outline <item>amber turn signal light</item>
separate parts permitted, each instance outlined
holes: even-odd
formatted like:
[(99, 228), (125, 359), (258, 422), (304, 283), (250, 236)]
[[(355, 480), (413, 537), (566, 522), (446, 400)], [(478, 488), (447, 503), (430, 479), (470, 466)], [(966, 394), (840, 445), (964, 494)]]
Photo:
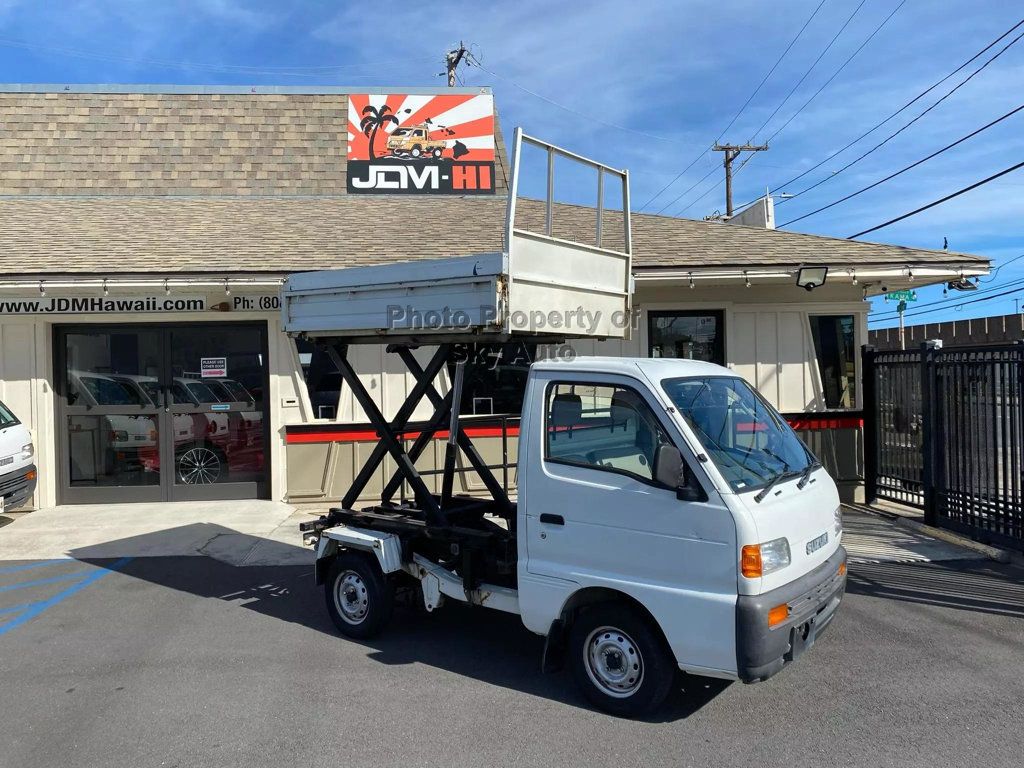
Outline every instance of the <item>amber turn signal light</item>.
[(741, 572), (744, 577), (751, 578), (758, 578), (762, 576), (762, 565), (761, 550), (759, 545), (746, 545), (742, 547), (741, 558)]
[(30, 481), (35, 479), (36, 477), (36, 472), (35, 470), (31, 470), (25, 474), (25, 480)]
[(846, 575), (847, 571), (847, 565), (845, 561), (841, 563), (838, 569), (838, 575), (842, 576)]
[(783, 622), (789, 617), (789, 608), (787, 604), (780, 604), (770, 609), (768, 613), (768, 623), (769, 627), (774, 627)]

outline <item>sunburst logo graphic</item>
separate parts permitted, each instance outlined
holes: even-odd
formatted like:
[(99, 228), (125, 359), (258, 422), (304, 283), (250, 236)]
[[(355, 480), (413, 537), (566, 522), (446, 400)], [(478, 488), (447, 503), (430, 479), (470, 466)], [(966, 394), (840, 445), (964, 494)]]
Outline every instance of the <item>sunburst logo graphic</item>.
[(388, 95), (354, 94), (349, 97), (348, 120), (348, 160), (353, 161), (388, 161), (404, 163), (428, 161), (494, 162), (494, 119), (493, 96), (484, 94), (440, 94), (434, 95), (392, 94)]

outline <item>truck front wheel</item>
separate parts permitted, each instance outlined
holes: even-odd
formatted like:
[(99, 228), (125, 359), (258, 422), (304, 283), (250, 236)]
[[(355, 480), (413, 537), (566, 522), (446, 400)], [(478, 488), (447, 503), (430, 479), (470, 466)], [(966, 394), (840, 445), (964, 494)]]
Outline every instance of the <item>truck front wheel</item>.
[(342, 634), (357, 639), (368, 639), (379, 634), (390, 619), (393, 608), (393, 591), (374, 557), (363, 553), (345, 550), (335, 558), (324, 586), (327, 609), (334, 623)]
[(584, 609), (572, 626), (569, 645), (573, 675), (585, 695), (596, 707), (613, 714), (630, 717), (649, 713), (663, 703), (675, 678), (676, 666), (673, 655), (659, 631), (647, 618), (629, 605), (618, 603), (603, 603)]

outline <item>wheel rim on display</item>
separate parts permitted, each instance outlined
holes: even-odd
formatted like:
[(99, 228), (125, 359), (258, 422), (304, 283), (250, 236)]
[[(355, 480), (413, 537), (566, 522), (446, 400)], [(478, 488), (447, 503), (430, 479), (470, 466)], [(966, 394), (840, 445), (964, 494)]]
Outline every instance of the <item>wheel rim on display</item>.
[(180, 458), (178, 464), (180, 478), (184, 484), (214, 484), (221, 474), (221, 462), (216, 453), (206, 448), (194, 448), (185, 452)]
[(368, 595), (366, 587), (361, 577), (356, 572), (349, 570), (339, 575), (335, 583), (334, 596), (335, 607), (343, 620), (348, 624), (357, 625), (365, 620), (368, 610)]
[(642, 656), (635, 642), (625, 633), (615, 628), (606, 626), (594, 630), (588, 637), (584, 647), (584, 664), (589, 677), (594, 684), (605, 693), (616, 698), (626, 698), (634, 694), (643, 683), (644, 669)]

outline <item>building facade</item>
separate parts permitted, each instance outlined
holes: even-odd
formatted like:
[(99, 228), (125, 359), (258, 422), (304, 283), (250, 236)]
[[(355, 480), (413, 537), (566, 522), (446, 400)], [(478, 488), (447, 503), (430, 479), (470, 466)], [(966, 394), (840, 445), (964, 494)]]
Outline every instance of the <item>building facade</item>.
[[(343, 88), (0, 86), (0, 398), (34, 431), (39, 479), (34, 505), (263, 497), (322, 507), (336, 501), (376, 437), (337, 374), (316, 349), (281, 332), (279, 290), (289, 272), (454, 256), (502, 249), (509, 183), (508, 160), (488, 89), (385, 90), (370, 94)], [(988, 262), (969, 255), (846, 241), (722, 223), (633, 214), (631, 221), (636, 314), (630, 340), (577, 343), (576, 353), (690, 357), (722, 363), (742, 374), (785, 414), (851, 494), (861, 478), (859, 347), (868, 340), (866, 295), (986, 272)], [(463, 411), (479, 417), (479, 437), (494, 456), (515, 459), (514, 428), (492, 433), (499, 414), (515, 410), (515, 370), (499, 371), (466, 392)], [(413, 385), (409, 373), (394, 368), (381, 348), (363, 346), (354, 352), (357, 367), (386, 415), (392, 414)], [(593, 237), (595, 209), (559, 203), (552, 206), (552, 236), (584, 242)], [(828, 266), (826, 283), (809, 292), (795, 285), (801, 266)], [(524, 198), (516, 214), (535, 223), (546, 218), (545, 204)], [(603, 238), (625, 233), (622, 214), (609, 209), (602, 220)]]

